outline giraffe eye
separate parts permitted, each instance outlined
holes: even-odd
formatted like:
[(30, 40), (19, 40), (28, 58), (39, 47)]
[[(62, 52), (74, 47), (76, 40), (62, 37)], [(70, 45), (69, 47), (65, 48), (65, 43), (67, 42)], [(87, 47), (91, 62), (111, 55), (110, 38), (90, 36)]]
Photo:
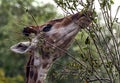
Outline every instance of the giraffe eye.
[(52, 26), (51, 24), (47, 24), (46, 27), (45, 25), (42, 31), (45, 32), (51, 31), (49, 30), (53, 27)]

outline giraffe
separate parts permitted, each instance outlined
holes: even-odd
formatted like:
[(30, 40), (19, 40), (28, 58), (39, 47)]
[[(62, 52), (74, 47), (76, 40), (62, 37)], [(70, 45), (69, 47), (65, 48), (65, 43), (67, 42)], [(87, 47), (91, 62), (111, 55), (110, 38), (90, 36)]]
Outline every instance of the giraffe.
[(85, 11), (83, 12), (79, 12), (75, 14), (70, 15), (63, 18), (53, 20), (49, 21), (44, 24), (40, 26), (33, 26), (25, 27), (23, 31), (24, 35), (29, 36), (33, 33), (34, 34), (35, 34), (33, 38), (29, 41), (21, 42), (12, 46), (11, 49), (13, 51), (17, 53), (23, 54), (24, 53), (28, 52), (30, 56), (28, 62), (27, 61), (26, 72), (26, 83), (45, 83), (45, 80), (48, 72), (51, 66), (55, 60), (60, 58), (66, 52), (63, 50), (67, 50), (71, 44), (74, 39), (76, 35), (80, 30), (89, 26), (93, 19), (93, 12), (89, 11)]

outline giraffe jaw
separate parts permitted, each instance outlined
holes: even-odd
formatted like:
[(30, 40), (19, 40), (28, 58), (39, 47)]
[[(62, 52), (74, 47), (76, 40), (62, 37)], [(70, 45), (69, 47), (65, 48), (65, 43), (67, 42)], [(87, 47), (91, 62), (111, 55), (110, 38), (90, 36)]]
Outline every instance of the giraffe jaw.
[(56, 27), (54, 27), (50, 30), (52, 31), (47, 32), (46, 35), (47, 35), (46, 39), (48, 42), (50, 42), (46, 45), (49, 47), (51, 47), (51, 45), (49, 43), (51, 43), (53, 45), (57, 47), (66, 48), (66, 45), (68, 48), (69, 43), (73, 40), (75, 36), (79, 31), (79, 26), (72, 22), (69, 24), (69, 25), (61, 27), (61, 28), (56, 29)]

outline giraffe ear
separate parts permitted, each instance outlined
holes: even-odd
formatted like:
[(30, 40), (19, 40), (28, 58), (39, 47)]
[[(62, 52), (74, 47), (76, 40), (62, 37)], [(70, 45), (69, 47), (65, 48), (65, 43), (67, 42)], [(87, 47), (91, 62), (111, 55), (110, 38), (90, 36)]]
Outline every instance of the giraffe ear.
[(22, 54), (27, 52), (28, 50), (29, 52), (30, 42), (20, 42), (20, 43), (13, 45), (10, 49), (14, 52)]

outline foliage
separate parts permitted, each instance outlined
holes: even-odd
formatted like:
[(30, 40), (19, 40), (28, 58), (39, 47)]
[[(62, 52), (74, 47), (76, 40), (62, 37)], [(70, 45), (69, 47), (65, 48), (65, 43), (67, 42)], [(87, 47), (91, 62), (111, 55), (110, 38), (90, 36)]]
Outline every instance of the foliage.
[(22, 76), (20, 75), (15, 76), (17, 77), (7, 77), (6, 78), (5, 73), (2, 68), (1, 70), (0, 68), (0, 83), (23, 83), (23, 79), (24, 80)]
[[(89, 28), (91, 29), (86, 28), (85, 30), (80, 31), (80, 32), (76, 37), (74, 44), (71, 47), (68, 52), (69, 54), (66, 53), (66, 56), (65, 56), (58, 60), (56, 62), (53, 66), (51, 70), (50, 76), (48, 76), (48, 78), (51, 82), (52, 83), (90, 83), (88, 82), (97, 83), (117, 83), (119, 82), (120, 68), (119, 64), (120, 62), (120, 52), (119, 54), (120, 47), (119, 43), (120, 41), (119, 39), (120, 35), (119, 22), (115, 19), (119, 19), (116, 17), (119, 10), (119, 6), (118, 9), (116, 12), (116, 16), (114, 17), (113, 17), (111, 12), (112, 12), (111, 8), (114, 3), (113, 0), (97, 0), (100, 6), (101, 14), (102, 14), (102, 18), (98, 16), (100, 15), (96, 12), (96, 8), (94, 5), (94, 0), (86, 0), (86, 2), (82, 1), (84, 0), (77, 1), (79, 0), (55, 0), (55, 1), (58, 5), (58, 6), (62, 7), (66, 14), (73, 14), (73, 13), (81, 11), (78, 7), (82, 6), (83, 9), (81, 10), (89, 10), (93, 11), (95, 18), (92, 23), (90, 27)], [(99, 18), (100, 18), (102, 19), (100, 20)]]
[[(0, 34), (0, 69), (1, 67), (0, 74), (3, 76), (1, 77), (0, 75), (0, 83), (23, 83), (24, 79), (23, 79), (25, 67), (25, 64), (27, 60), (26, 57), (28, 58), (28, 56), (17, 54), (14, 53), (10, 51), (10, 47), (14, 44), (19, 42), (23, 40), (27, 40), (29, 38), (24, 37), (22, 34), (22, 30), (25, 26), (36, 25), (36, 24), (31, 16), (31, 13), (34, 17), (38, 25), (42, 24), (44, 22), (54, 18), (56, 15), (56, 13), (53, 6), (51, 4), (47, 4), (41, 5), (39, 4), (36, 6), (33, 5), (34, 0), (0, 0)], [(28, 12), (25, 11), (28, 10)], [(37, 5), (37, 2), (36, 3)]]

